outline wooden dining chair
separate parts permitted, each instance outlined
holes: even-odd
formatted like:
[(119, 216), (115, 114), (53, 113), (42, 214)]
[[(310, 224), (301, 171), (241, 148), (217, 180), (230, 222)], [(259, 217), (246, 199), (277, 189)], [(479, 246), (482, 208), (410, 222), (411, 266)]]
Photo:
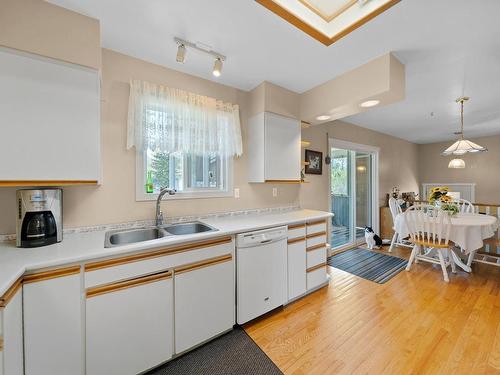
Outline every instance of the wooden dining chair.
[(459, 206), (459, 212), (462, 213), (473, 213), (475, 212), (475, 208), (473, 204), (470, 201), (460, 198), (458, 199), (453, 200), (453, 202)]
[[(441, 265), (444, 281), (449, 282), (447, 267), (451, 265), (452, 273), (456, 273), (456, 267), (451, 252), (449, 239), (451, 228), (451, 219), (447, 213), (431, 205), (416, 205), (409, 208), (404, 214), (405, 223), (410, 237), (410, 241), (414, 244), (412, 252), (406, 268), (409, 271), (413, 262), (419, 260)], [(437, 257), (431, 254), (437, 253)]]
[(396, 198), (390, 197), (389, 200), (389, 206), (393, 222), (393, 230), (394, 232), (388, 252), (392, 252), (394, 246), (400, 246), (412, 248), (413, 246), (404, 241), (400, 236), (395, 227), (396, 217), (400, 214), (402, 214), (402, 210)]

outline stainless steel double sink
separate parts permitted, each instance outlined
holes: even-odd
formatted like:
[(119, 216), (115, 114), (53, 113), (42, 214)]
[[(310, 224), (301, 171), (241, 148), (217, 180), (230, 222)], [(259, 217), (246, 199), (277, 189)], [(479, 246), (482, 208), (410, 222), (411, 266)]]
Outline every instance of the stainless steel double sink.
[(186, 235), (207, 232), (217, 231), (218, 229), (199, 221), (191, 222), (166, 225), (162, 225), (158, 227), (148, 227), (133, 229), (109, 231), (105, 233), (105, 246), (106, 248), (158, 239), (170, 236)]

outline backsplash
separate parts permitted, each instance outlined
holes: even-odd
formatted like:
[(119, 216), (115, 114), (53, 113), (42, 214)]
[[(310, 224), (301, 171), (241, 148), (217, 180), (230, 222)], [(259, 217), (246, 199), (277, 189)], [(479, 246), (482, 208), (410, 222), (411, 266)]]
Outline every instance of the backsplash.
[[(220, 217), (251, 215), (277, 213), (287, 212), (299, 209), (301, 208), (297, 205), (293, 205), (289, 206), (284, 206), (268, 208), (251, 209), (218, 213), (208, 214), (197, 216), (181, 216), (166, 218), (163, 223), (170, 224), (200, 220), (210, 218), (222, 218)], [(152, 226), (155, 224), (155, 220), (142, 220), (138, 221), (132, 221), (123, 223), (107, 224), (91, 226), (85, 226), (73, 228), (68, 228), (63, 230), (63, 234), (79, 233), (110, 230), (121, 229), (138, 228), (146, 226)], [(0, 235), (0, 242), (7, 241), (12, 241), (16, 239), (16, 234), (6, 234), (4, 235)]]

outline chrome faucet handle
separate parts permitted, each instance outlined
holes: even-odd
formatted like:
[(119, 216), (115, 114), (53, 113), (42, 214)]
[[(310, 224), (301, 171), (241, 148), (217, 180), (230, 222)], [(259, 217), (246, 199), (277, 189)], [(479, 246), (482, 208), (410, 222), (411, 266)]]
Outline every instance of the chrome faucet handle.
[(171, 189), (167, 187), (161, 187), (160, 190), (160, 194), (164, 193), (162, 194), (168, 193), (169, 195), (173, 195), (177, 192), (176, 189)]

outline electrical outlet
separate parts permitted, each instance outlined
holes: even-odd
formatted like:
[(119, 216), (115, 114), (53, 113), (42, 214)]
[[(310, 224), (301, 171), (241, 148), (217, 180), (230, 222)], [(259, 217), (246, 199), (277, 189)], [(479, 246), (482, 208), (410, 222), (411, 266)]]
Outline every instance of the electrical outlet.
[(273, 197), (277, 197), (278, 193), (278, 189), (277, 188), (273, 188), (272, 191), (272, 193)]
[(240, 198), (240, 190), (239, 188), (235, 188), (234, 191), (234, 198)]

